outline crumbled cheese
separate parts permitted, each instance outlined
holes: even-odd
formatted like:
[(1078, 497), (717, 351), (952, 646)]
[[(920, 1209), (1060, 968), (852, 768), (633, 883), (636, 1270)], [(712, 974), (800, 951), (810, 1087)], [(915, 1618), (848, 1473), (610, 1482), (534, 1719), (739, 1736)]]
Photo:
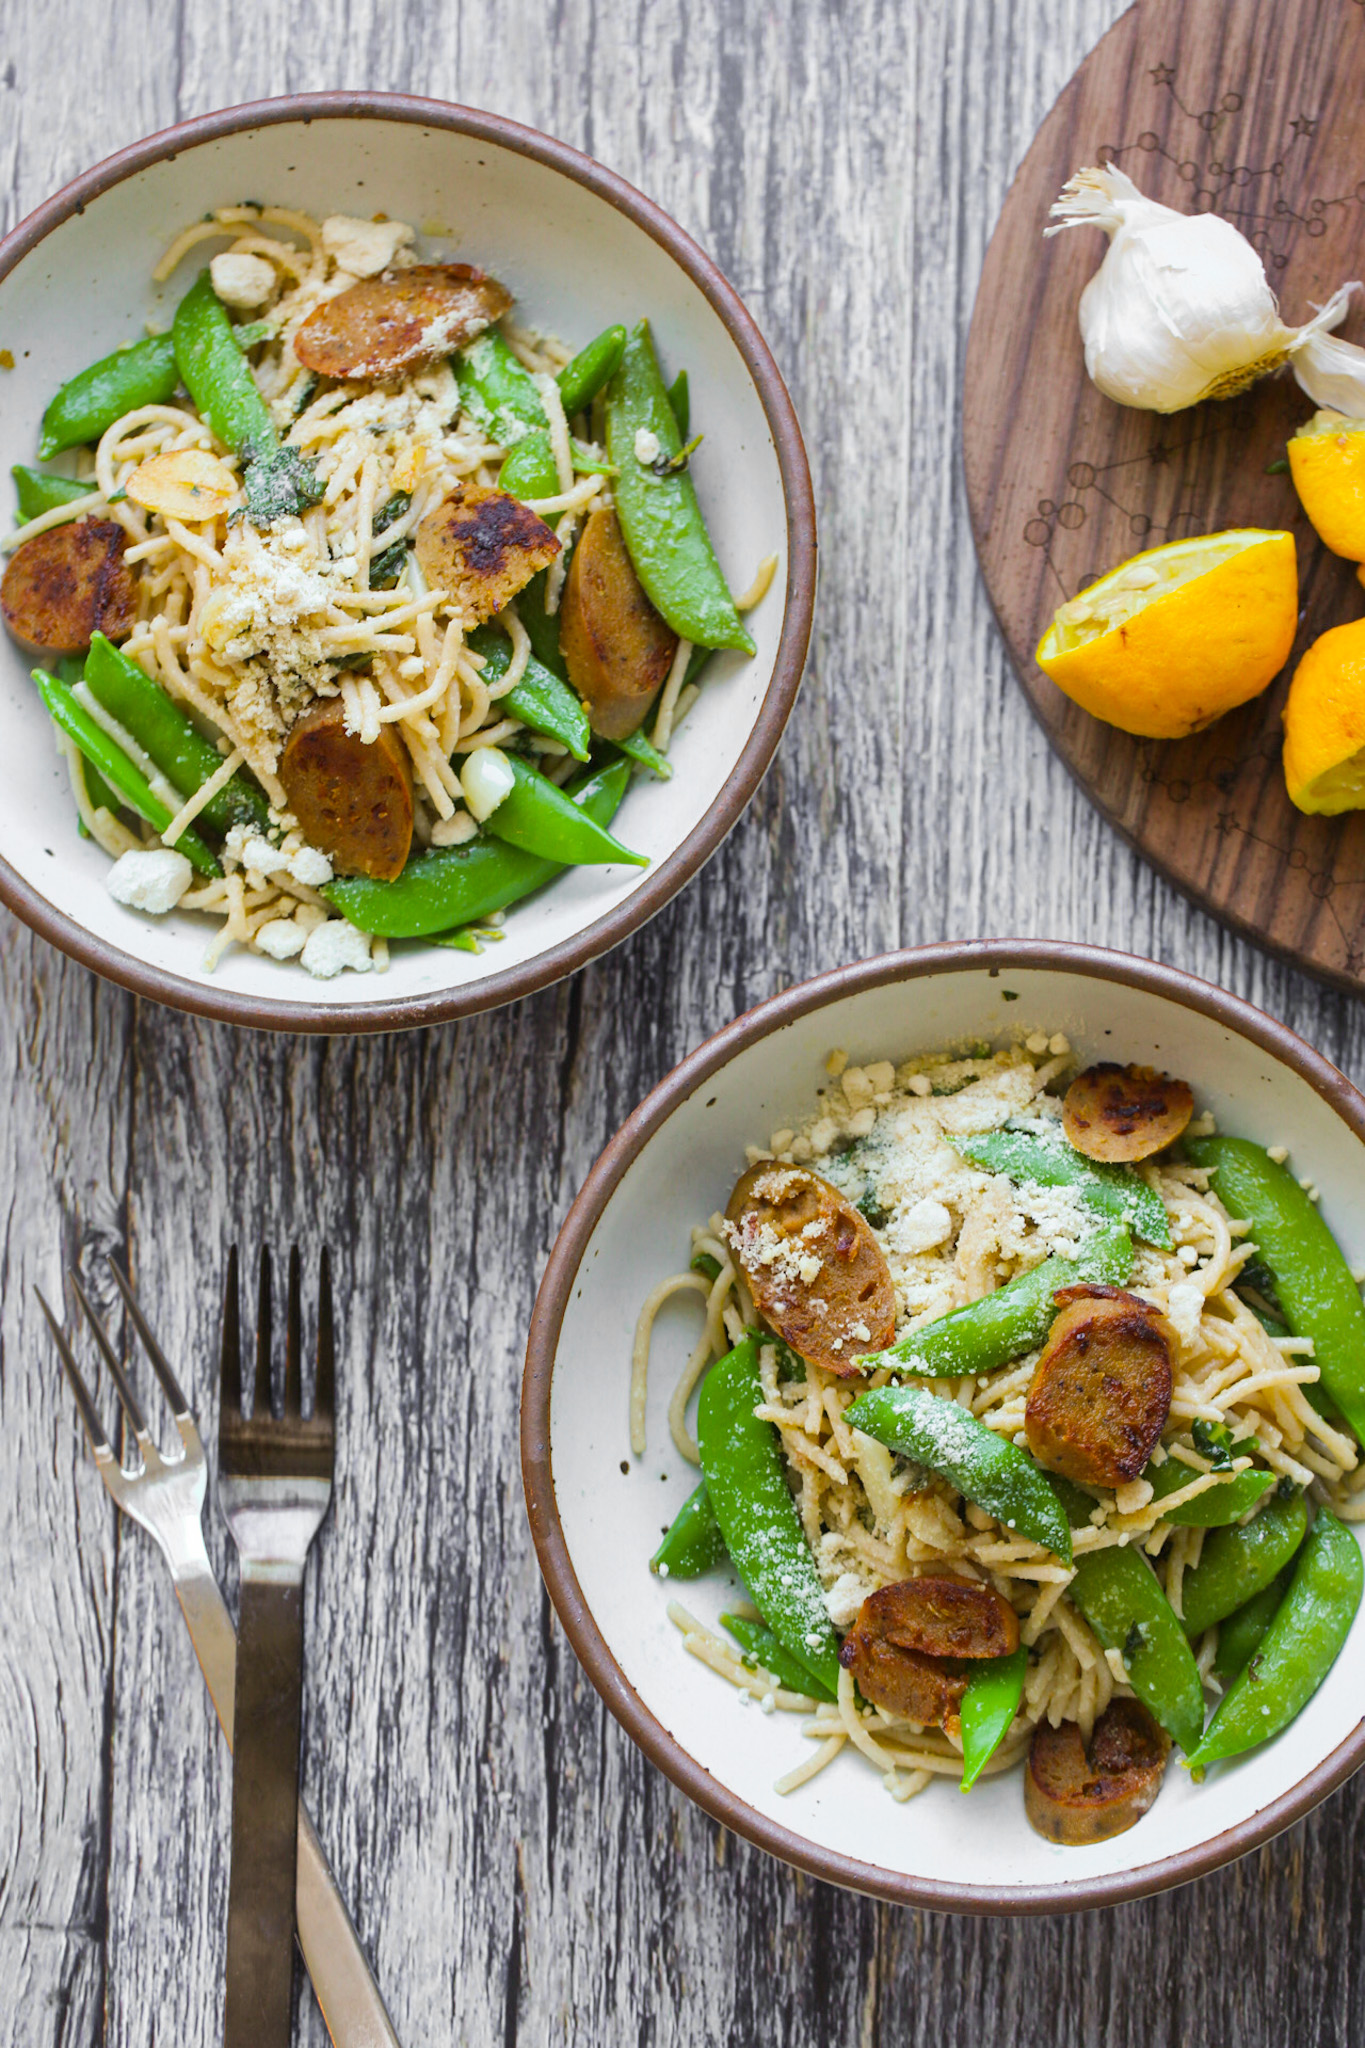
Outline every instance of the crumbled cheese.
[(449, 819), (437, 820), (431, 829), (430, 842), (433, 846), (445, 847), (463, 844), (477, 836), (479, 826), (467, 810), (460, 808), (455, 811)]
[(1205, 1305), (1204, 1291), (1193, 1281), (1173, 1283), (1167, 1293), (1166, 1314), (1184, 1346), (1193, 1347), (1198, 1340), (1200, 1321)]
[(849, 1135), (855, 1138), (863, 1138), (870, 1135), (875, 1126), (877, 1113), (875, 1108), (869, 1104), (854, 1111), (848, 1120), (847, 1128)]
[(242, 730), (259, 742), (273, 768), (289, 726), (318, 694), (335, 694), (335, 667), (320, 632), (331, 620), (334, 585), (305, 530), (294, 520), (261, 532), (245, 520), (232, 527), (222, 551), (226, 570), (202, 616), (202, 630), (210, 651), (237, 671), (227, 699)]
[(1115, 1505), (1121, 1516), (1137, 1513), (1153, 1499), (1154, 1489), (1151, 1482), (1141, 1476), (1115, 1489)]
[(121, 904), (156, 915), (164, 915), (174, 908), (192, 884), (193, 871), (188, 858), (171, 848), (131, 850), (121, 854), (106, 874), (105, 882), (110, 895)]
[(816, 1156), (827, 1154), (839, 1134), (838, 1127), (831, 1118), (826, 1117), (817, 1120), (811, 1127), (808, 1134), (811, 1151)]
[(1026, 1050), (1030, 1053), (1036, 1055), (1046, 1054), (1049, 1048), (1049, 1040), (1047, 1034), (1040, 1032), (1034, 1032), (1025, 1040)]
[(255, 943), (260, 950), (276, 961), (292, 959), (302, 952), (308, 935), (292, 918), (278, 918), (270, 921), (258, 928), (255, 934)]
[(656, 461), (660, 453), (660, 443), (658, 437), (653, 431), (646, 428), (639, 428), (636, 433), (634, 441), (634, 452), (636, 461), (646, 466)]
[(289, 869), (295, 881), (307, 887), (321, 888), (333, 879), (332, 863), (326, 854), (308, 845), (303, 845), (289, 859)]
[(774, 1156), (780, 1156), (789, 1150), (795, 1135), (792, 1130), (784, 1128), (773, 1133), (770, 1139), (770, 1148)]
[(396, 221), (376, 222), (334, 214), (323, 221), (321, 230), (324, 249), (340, 269), (356, 279), (378, 275), (392, 264), (399, 249), (411, 243), (414, 238), (412, 226)]
[(264, 877), (290, 867), (290, 857), (279, 848), (261, 836), (251, 836), (243, 839), (240, 845), (240, 858), (243, 865)]
[(848, 1056), (846, 1051), (837, 1048), (830, 1051), (826, 1058), (825, 1063), (826, 1072), (833, 1078), (839, 1078), (845, 1070), (848, 1064)]
[(301, 953), (301, 963), (309, 973), (320, 979), (331, 979), (349, 967), (357, 972), (369, 972), (372, 967), (369, 936), (343, 919), (334, 919), (318, 926), (308, 937)]
[(842, 1075), (842, 1090), (847, 1103), (855, 1109), (872, 1102), (875, 1091), (873, 1083), (866, 1071), (859, 1067), (848, 1067)]
[(953, 1228), (952, 1214), (942, 1201), (926, 1196), (895, 1216), (890, 1234), (896, 1250), (903, 1254), (910, 1255), (931, 1250), (950, 1236)]
[(831, 1622), (836, 1628), (845, 1629), (853, 1624), (865, 1600), (874, 1589), (854, 1572), (845, 1570), (824, 1593), (825, 1606)]
[(895, 1084), (895, 1068), (891, 1061), (884, 1060), (869, 1063), (864, 1071), (876, 1098), (890, 1093)]
[(257, 254), (224, 252), (213, 257), (209, 267), (214, 292), (224, 304), (239, 310), (252, 310), (262, 305), (275, 291), (277, 274), (271, 262)]
[(1285, 1164), (1289, 1156), (1288, 1147), (1281, 1145), (1267, 1147), (1267, 1155), (1269, 1159), (1278, 1164)]

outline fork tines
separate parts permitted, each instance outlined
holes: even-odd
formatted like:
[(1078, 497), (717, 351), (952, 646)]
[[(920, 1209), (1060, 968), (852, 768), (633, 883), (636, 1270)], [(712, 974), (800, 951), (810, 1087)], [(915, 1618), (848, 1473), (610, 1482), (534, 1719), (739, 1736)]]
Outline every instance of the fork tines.
[[(145, 1462), (149, 1449), (156, 1455), (149, 1427), (125, 1370), (74, 1267), (66, 1275), (112, 1380), (129, 1430)], [(34, 1289), (52, 1335), (94, 1453), (99, 1458), (115, 1456), (93, 1398), (78, 1365), (69, 1338), (40, 1289)], [(143, 1317), (127, 1277), (112, 1258), (107, 1259), (126, 1308), (178, 1424), (191, 1419), (189, 1405), (164, 1354)]]
[(272, 1384), (272, 1267), (268, 1248), (260, 1254), (255, 1364), (252, 1414), (243, 1416), (238, 1252), (235, 1245), (230, 1252), (223, 1314), (220, 1371), (219, 1469), (228, 1475), (303, 1476), (299, 1461), (303, 1457), (309, 1477), (330, 1478), (333, 1458), (335, 1389), (334, 1333), (329, 1255), (324, 1248), (320, 1263), (317, 1321), (317, 1347), (312, 1414), (303, 1415), (301, 1261), (297, 1245), (290, 1252), (286, 1316), (286, 1350), (282, 1412), (276, 1415)]

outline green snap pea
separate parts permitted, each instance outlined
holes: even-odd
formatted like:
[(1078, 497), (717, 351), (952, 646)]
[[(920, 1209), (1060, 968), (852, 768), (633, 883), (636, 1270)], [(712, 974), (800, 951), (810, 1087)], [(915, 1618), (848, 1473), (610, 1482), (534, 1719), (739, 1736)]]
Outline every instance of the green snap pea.
[(661, 780), (670, 780), (673, 774), (672, 764), (654, 746), (640, 728), (634, 733), (614, 742), (619, 751), (630, 759), (633, 764), (646, 769)]
[(1188, 1636), (1195, 1639), (1210, 1626), (1226, 1618), (1270, 1583), (1297, 1552), (1307, 1530), (1307, 1505), (1302, 1495), (1296, 1494), (1286, 1500), (1270, 1499), (1249, 1523), (1214, 1529), (1203, 1543), (1198, 1564), (1183, 1575), (1181, 1595), (1183, 1625)]
[(726, 1555), (724, 1540), (703, 1480), (683, 1503), (650, 1562), (650, 1569), (660, 1577), (688, 1580), (704, 1575), (722, 1563)]
[(543, 570), (536, 575), (517, 597), (518, 614), (527, 631), (537, 660), (562, 681), (567, 682), (567, 669), (560, 646), (560, 620), (558, 612), (552, 614), (545, 611), (545, 598), (549, 571)]
[[(588, 761), (592, 730), (586, 712), (575, 692), (532, 653), (520, 682), (500, 700), (501, 707), (532, 730), (557, 740), (579, 761)], [(497, 682), (506, 672), (512, 659), (511, 642), (499, 629), (487, 624), (468, 634), (467, 645), (486, 659), (481, 675), (485, 683)]]
[(1185, 1141), (1193, 1163), (1211, 1169), (1211, 1185), (1233, 1217), (1248, 1219), (1259, 1256), (1273, 1278), (1277, 1299), (1292, 1335), (1312, 1338), (1322, 1386), (1365, 1446), (1365, 1303), (1341, 1251), (1318, 1210), (1285, 1166), (1270, 1159), (1265, 1149), (1245, 1139), (1213, 1137)]
[[(190, 796), (223, 767), (222, 756), (173, 702), (164, 688), (98, 631), (93, 635), (84, 670), (85, 684), (104, 709), (131, 735), (182, 796)], [(269, 825), (268, 803), (263, 792), (238, 773), (205, 804), (199, 816), (222, 833), (240, 823), (264, 831)]]
[(680, 442), (687, 442), (690, 422), (690, 397), (688, 372), (684, 369), (679, 371), (673, 382), (667, 389), (669, 404), (676, 423)]
[(461, 404), (488, 438), (504, 449), (511, 449), (528, 434), (547, 427), (543, 403), (532, 377), (517, 358), (502, 333), (491, 327), (458, 353), (457, 372)]
[[(385, 882), (366, 877), (338, 878), (322, 892), (358, 928), (388, 938), (429, 937), (454, 930), (521, 900), (564, 871), (561, 862), (538, 858), (483, 834), (461, 846), (428, 849), (412, 858), (396, 881)], [(565, 793), (593, 822), (605, 827), (615, 815), (630, 780), (626, 762), (615, 760), (569, 786)]]
[(953, 1377), (990, 1372), (1044, 1342), (1058, 1311), (1053, 1297), (1059, 1288), (1078, 1283), (1123, 1285), (1132, 1271), (1132, 1244), (1125, 1226), (1105, 1223), (1093, 1232), (1074, 1261), (1054, 1256), (992, 1293), (912, 1332), (889, 1349), (859, 1362), (867, 1372), (883, 1366), (924, 1377)]
[(121, 416), (144, 406), (168, 403), (181, 377), (171, 336), (148, 337), (97, 361), (59, 388), (43, 415), (39, 454), (44, 461), (70, 447), (97, 442)]
[[(81, 767), (87, 798), (92, 810), (106, 809), (116, 816), (120, 806), (120, 800), (93, 768), (88, 760), (82, 754)], [(83, 663), (79, 656), (59, 656), (53, 666), (58, 679), (70, 689), (83, 680)], [(91, 837), (82, 817), (78, 815), (78, 831), (83, 838)]]
[(1292, 1575), (1287, 1567), (1272, 1583), (1245, 1603), (1219, 1625), (1219, 1639), (1213, 1667), (1214, 1673), (1226, 1687), (1246, 1667), (1279, 1609)]
[(483, 823), (486, 831), (516, 849), (564, 865), (601, 865), (621, 862), (641, 867), (649, 864), (648, 857), (632, 852), (574, 802), (572, 798), (515, 754), (506, 754), (515, 778), (512, 789)]
[(1022, 1643), (1011, 1655), (976, 1662), (961, 1702), (960, 1713), (963, 1765), (960, 1789), (965, 1793), (971, 1789), (981, 1771), (1002, 1742), (1018, 1713), (1027, 1670), (1028, 1652)]
[(171, 326), (175, 362), (198, 411), (222, 445), (242, 456), (258, 462), (276, 449), (277, 438), (271, 416), (235, 339), (229, 316), (213, 288), (209, 269), (204, 270), (180, 301)]
[(16, 487), (19, 523), (25, 523), (48, 512), (87, 496), (99, 488), (94, 481), (80, 481), (15, 464), (11, 471)]
[(846, 1411), (845, 1422), (896, 1452), (947, 1477), (957, 1491), (1005, 1524), (1070, 1563), (1071, 1557), (1070, 1529), (1065, 1512), (1040, 1470), (1025, 1453), (987, 1427), (956, 1402), (925, 1389), (887, 1385), (860, 1395)]
[(1162, 1198), (1129, 1167), (1092, 1163), (1070, 1145), (1059, 1128), (1056, 1136), (1006, 1129), (953, 1140), (962, 1158), (990, 1172), (1004, 1175), (1018, 1184), (1074, 1188), (1087, 1207), (1095, 1213), (1125, 1224), (1133, 1234), (1162, 1249), (1171, 1249), (1169, 1222)]
[(559, 479), (548, 430), (542, 429), (527, 434), (511, 447), (500, 468), (498, 480), (499, 488), (521, 500), (542, 499), (554, 496), (559, 492)]
[(773, 1632), (764, 1624), (723, 1612), (719, 1619), (740, 1647), (743, 1662), (751, 1668), (755, 1662), (777, 1680), (782, 1688), (800, 1694), (807, 1694), (828, 1702), (836, 1700), (838, 1695), (802, 1666), (783, 1646)]
[(1257, 1649), (1220, 1703), (1200, 1745), (1188, 1759), (1192, 1771), (1201, 1772), (1209, 1763), (1234, 1757), (1274, 1737), (1295, 1719), (1326, 1677), (1342, 1647), (1360, 1605), (1365, 1574), (1360, 1547), (1353, 1534), (1326, 1509), (1319, 1509), (1312, 1529), (1303, 1542), (1288, 1590)]
[(626, 346), (627, 334), (624, 326), (614, 325), (605, 329), (582, 349), (556, 376), (565, 415), (571, 419), (586, 408), (616, 370)]
[(656, 438), (661, 461), (677, 457), (683, 445), (655, 355), (648, 322), (642, 320), (630, 334), (620, 363), (606, 390), (606, 451), (618, 471), (615, 489), (616, 508), (628, 552), (645, 591), (669, 627), (696, 646), (735, 648), (752, 655), (755, 646), (735, 606), (709, 539), (690, 473), (685, 467), (663, 474), (636, 457), (636, 438), (643, 430)]
[[(1174, 1526), (1213, 1528), (1235, 1523), (1251, 1510), (1278, 1481), (1276, 1474), (1255, 1468), (1221, 1477), (1217, 1485), (1167, 1513), (1164, 1519)], [(1143, 1475), (1152, 1485), (1156, 1499), (1161, 1499), (1182, 1489), (1198, 1476), (1191, 1468), (1170, 1456), (1160, 1468), (1149, 1467)]]
[[(35, 670), (32, 675), (51, 718), (116, 794), (119, 800), (161, 832), (172, 822), (172, 814), (126, 754), (76, 700), (66, 686), (45, 671)], [(176, 841), (175, 850), (183, 854), (200, 873), (216, 876), (222, 872), (212, 852), (191, 828)]]
[(837, 1696), (839, 1673), (838, 1643), (827, 1615), (820, 1583), (787, 1480), (776, 1428), (754, 1414), (763, 1397), (758, 1365), (758, 1340), (752, 1333), (710, 1368), (700, 1387), (696, 1430), (706, 1486), (728, 1551), (754, 1603), (783, 1647), (831, 1693)]

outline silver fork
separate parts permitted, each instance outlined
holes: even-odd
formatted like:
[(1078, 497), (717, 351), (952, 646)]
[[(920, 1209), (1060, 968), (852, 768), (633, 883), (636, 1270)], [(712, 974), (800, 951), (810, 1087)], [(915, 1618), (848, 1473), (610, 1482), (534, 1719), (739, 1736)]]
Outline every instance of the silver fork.
[(230, 1254), (222, 1336), (217, 1487), (220, 1507), (240, 1555), (240, 1599), (231, 1857), (226, 1954), (225, 2048), (289, 2048), (303, 1671), (303, 1590), (307, 1556), (330, 1502), (334, 1453), (334, 1355), (329, 1259), (323, 1251), (318, 1303), (316, 1380), (312, 1414), (303, 1415), (300, 1261), (297, 1246), (290, 1255), (283, 1411), (275, 1415), (272, 1397), (272, 1297), (270, 1252), (261, 1250), (254, 1396), (250, 1418), (243, 1415), (237, 1253)]
[[(72, 1389), (100, 1476), (118, 1508), (149, 1532), (165, 1556), (190, 1636), (228, 1746), (232, 1748), (237, 1640), (204, 1543), (201, 1519), (207, 1484), (207, 1464), (195, 1417), (120, 1268), (109, 1262), (125, 1306), (171, 1409), (182, 1447), (180, 1456), (165, 1457), (151, 1434), (131, 1384), (75, 1272), (69, 1278), (116, 1389), (138, 1457), (126, 1469), (107, 1439), (98, 1411), (65, 1332), (39, 1290), (38, 1297)], [(349, 1913), (303, 1803), (297, 1813), (297, 1929), (300, 1948), (332, 2041), (340, 2048), (399, 2048), (398, 2040)]]

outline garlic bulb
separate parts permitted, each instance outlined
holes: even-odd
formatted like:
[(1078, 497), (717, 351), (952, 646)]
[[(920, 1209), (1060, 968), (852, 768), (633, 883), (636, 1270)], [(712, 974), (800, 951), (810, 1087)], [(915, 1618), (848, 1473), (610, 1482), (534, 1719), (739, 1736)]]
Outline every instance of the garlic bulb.
[(1079, 314), (1087, 371), (1100, 390), (1121, 404), (1168, 414), (1211, 398), (1228, 398), (1289, 360), (1302, 387), (1319, 403), (1365, 414), (1365, 351), (1332, 337), (1360, 284), (1347, 283), (1301, 328), (1284, 324), (1260, 255), (1234, 226), (1214, 214), (1185, 215), (1147, 198), (1115, 164), (1078, 171), (1053, 206), (1048, 236), (1078, 225), (1100, 225), (1112, 239), (1104, 260), (1081, 294)]

